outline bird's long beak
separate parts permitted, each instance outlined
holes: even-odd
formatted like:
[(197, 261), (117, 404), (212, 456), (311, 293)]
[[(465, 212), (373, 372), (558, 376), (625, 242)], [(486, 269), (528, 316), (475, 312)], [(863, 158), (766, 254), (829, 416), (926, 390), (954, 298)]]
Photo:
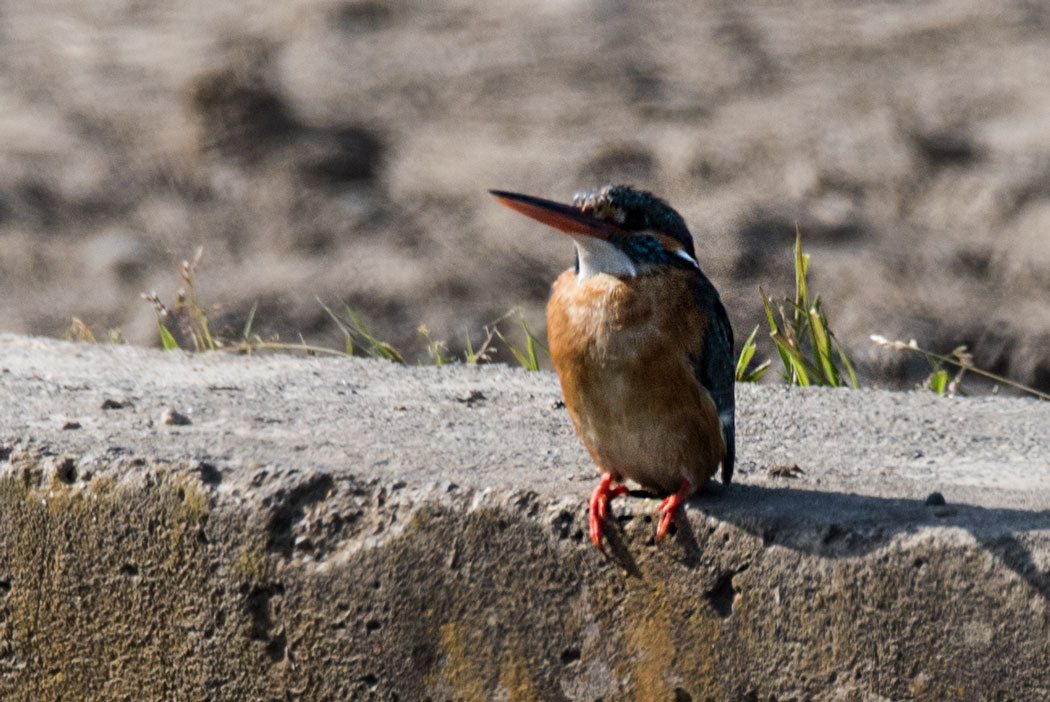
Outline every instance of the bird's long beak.
[(496, 190), (488, 191), (505, 206), (569, 235), (581, 234), (605, 240), (615, 237), (621, 237), (625, 234), (623, 230), (605, 221), (584, 213), (575, 207), (528, 195)]

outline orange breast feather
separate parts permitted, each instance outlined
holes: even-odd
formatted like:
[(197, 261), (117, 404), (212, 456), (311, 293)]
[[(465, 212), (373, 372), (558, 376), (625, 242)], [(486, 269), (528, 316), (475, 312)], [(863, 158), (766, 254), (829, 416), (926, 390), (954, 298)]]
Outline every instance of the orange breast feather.
[(633, 480), (650, 489), (673, 493), (687, 477), (699, 488), (707, 482), (726, 451), (714, 401), (697, 379), (692, 364), (699, 357), (707, 318), (693, 303), (689, 287), (689, 270), (621, 279), (602, 274), (580, 279), (569, 269), (555, 283), (547, 311), (551, 354), (574, 427), (600, 470)]

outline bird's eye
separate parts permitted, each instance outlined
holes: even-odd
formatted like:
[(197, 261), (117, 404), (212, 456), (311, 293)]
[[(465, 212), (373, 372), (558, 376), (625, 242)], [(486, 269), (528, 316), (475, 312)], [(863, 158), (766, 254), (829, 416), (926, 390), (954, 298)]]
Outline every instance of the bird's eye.
[(630, 210), (628, 211), (621, 211), (621, 218), (620, 222), (623, 227), (631, 231), (638, 231), (646, 228), (646, 217), (640, 210)]

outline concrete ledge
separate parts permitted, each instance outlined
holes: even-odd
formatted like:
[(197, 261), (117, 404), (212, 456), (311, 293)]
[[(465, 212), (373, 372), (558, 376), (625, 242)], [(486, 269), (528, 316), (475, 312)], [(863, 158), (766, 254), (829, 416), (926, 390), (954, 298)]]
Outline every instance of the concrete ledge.
[[(366, 360), (188, 355), (0, 335), (0, 698), (7, 700), (584, 700), (1046, 700), (1050, 692), (1050, 404), (1004, 398), (944, 399), (925, 394), (740, 387), (740, 484), (695, 498), (667, 544), (652, 545), (654, 498), (640, 493), (615, 501), (610, 559), (601, 557), (585, 538), (585, 504), (596, 474), (570, 429), (553, 376), (497, 367), (405, 368)], [(796, 478), (770, 476), (770, 467), (797, 464)], [(927, 505), (924, 498), (937, 490), (947, 504)]]

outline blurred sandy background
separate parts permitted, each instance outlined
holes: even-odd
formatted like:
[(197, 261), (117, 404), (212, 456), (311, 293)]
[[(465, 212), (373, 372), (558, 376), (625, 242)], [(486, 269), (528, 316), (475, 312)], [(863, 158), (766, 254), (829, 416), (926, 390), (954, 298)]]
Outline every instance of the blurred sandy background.
[(239, 328), (256, 302), (255, 332), (337, 346), (342, 338), (316, 299), (351, 302), (381, 336), (415, 356), (425, 353), (416, 327), (424, 323), (455, 352), (469, 330), (477, 344), (483, 326), (519, 305), (539, 332), (549, 283), (573, 259), (569, 241), (498, 206), (484, 191), (495, 186), (563, 200), (583, 188), (618, 180), (654, 191), (680, 210), (694, 231), (701, 263), (722, 291), (740, 340), (762, 317), (758, 285), (781, 297), (792, 291), (791, 246), (797, 221), (812, 257), (812, 285), (823, 295), (833, 324), (869, 383), (901, 384), (923, 377), (926, 363), (874, 347), (868, 335), (913, 338), (941, 351), (969, 343), (979, 364), (1049, 389), (1050, 373), (1050, 5), (1035, 1), (936, 0), (923, 2), (657, 2), (540, 0), (518, 3), (300, 0), (296, 2), (15, 0), (0, 4), (0, 330), (58, 336), (79, 316), (101, 337), (116, 327), (133, 343), (157, 343), (152, 309), (138, 294), (155, 288), (168, 301), (180, 284), (176, 264), (204, 245), (201, 298), (221, 305), (213, 325)]

